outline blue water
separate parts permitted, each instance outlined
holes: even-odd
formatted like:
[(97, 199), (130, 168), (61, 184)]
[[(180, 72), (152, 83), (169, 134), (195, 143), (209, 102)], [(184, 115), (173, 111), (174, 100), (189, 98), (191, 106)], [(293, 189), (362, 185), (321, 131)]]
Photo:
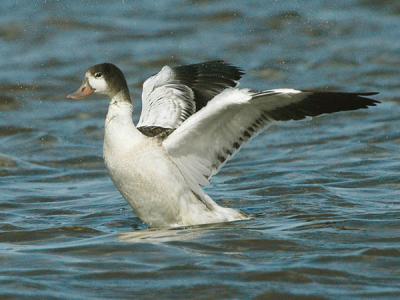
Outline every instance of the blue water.
[[(400, 125), (399, 116), (400, 74), (400, 2), (364, 0), (322, 1), (222, 1), (213, 0), (171, 1), (25, 1), (0, 1), (0, 299), (9, 299), (398, 299), (400, 295)], [(165, 64), (176, 65), (213, 59), (224, 59), (248, 71), (240, 86), (261, 89), (288, 87), (301, 88), (327, 88), (348, 91), (378, 91), (382, 105), (367, 110), (334, 114), (303, 121), (283, 123), (270, 128), (246, 147), (222, 169), (207, 191), (220, 204), (242, 210), (256, 217), (248, 221), (167, 231), (152, 231), (143, 225), (113, 186), (105, 170), (102, 158), (103, 124), (108, 102), (101, 98), (78, 102), (67, 101), (64, 96), (77, 88), (86, 69), (93, 64), (108, 61), (117, 64), (125, 72), (136, 106), (135, 121), (140, 111), (141, 83)]]

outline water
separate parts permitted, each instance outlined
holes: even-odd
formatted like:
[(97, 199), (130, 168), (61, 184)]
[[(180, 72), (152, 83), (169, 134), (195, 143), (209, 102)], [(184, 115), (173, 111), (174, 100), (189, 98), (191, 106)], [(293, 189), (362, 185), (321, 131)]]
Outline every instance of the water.
[[(159, 297), (177, 299), (328, 299), (349, 298), (398, 299), (400, 295), (400, 184), (399, 123), (400, 67), (400, 6), (398, 1), (351, 0), (347, 1), (113, 1), (9, 1), (0, 2), (0, 270), (0, 299), (154, 299)], [(333, 88), (348, 91), (379, 91), (382, 105), (368, 110), (331, 115), (272, 127), (240, 152), (214, 179), (207, 191), (219, 203), (242, 210), (256, 217), (249, 221), (168, 231), (150, 231), (143, 225), (113, 186), (105, 170), (102, 160), (103, 124), (108, 102), (101, 98), (77, 102), (67, 101), (64, 96), (78, 87), (85, 69), (93, 64), (108, 61), (116, 63), (125, 71), (137, 108), (134, 118), (138, 119), (141, 82), (166, 64), (191, 63), (222, 58), (249, 71), (241, 85), (257, 89), (284, 87), (307, 88)]]

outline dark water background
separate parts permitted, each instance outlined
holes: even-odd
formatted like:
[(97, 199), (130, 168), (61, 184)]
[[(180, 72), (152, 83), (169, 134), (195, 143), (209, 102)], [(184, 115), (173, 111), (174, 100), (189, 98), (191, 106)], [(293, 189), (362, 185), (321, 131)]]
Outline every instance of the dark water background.
[[(0, 299), (314, 299), (400, 299), (400, 105), (400, 0), (290, 1), (23, 1), (0, 1)], [(136, 121), (140, 110), (141, 82), (166, 64), (184, 64), (219, 58), (225, 59), (249, 71), (241, 86), (262, 89), (283, 87), (306, 88), (332, 88), (348, 91), (379, 91), (383, 104), (369, 110), (336, 114), (272, 127), (249, 145), (216, 176), (208, 192), (219, 203), (256, 215), (251, 221), (170, 231), (148, 231), (113, 186), (105, 170), (102, 160), (103, 124), (108, 102), (101, 98), (78, 102), (67, 101), (64, 96), (78, 87), (86, 67), (108, 60), (120, 66), (126, 74), (133, 95), (137, 100)]]

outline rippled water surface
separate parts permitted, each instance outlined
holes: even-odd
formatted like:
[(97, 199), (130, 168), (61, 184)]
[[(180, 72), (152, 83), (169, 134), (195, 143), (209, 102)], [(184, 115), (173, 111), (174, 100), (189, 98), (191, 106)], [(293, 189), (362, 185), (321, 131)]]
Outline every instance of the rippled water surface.
[[(23, 1), (0, 1), (0, 299), (7, 299), (301, 299), (338, 299), (345, 298), (398, 299), (400, 295), (400, 120), (400, 2), (395, 0), (291, 1)], [(369, 110), (341, 113), (272, 127), (246, 147), (215, 178), (207, 191), (218, 203), (240, 209), (256, 217), (248, 221), (167, 231), (152, 231), (142, 224), (116, 190), (106, 173), (102, 159), (103, 124), (108, 102), (101, 98), (78, 102), (66, 101), (65, 95), (78, 87), (86, 67), (104, 61), (114, 62), (125, 71), (136, 105), (135, 121), (140, 110), (141, 83), (165, 64), (184, 64), (219, 58), (224, 59), (247, 70), (242, 86), (258, 89), (283, 87), (340, 89), (346, 91), (379, 91), (382, 104)]]

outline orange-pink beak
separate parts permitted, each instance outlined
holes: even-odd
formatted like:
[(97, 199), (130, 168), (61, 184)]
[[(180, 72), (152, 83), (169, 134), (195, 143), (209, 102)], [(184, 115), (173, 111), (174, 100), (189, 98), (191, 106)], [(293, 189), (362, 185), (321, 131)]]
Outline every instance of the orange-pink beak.
[(75, 92), (71, 94), (67, 95), (67, 98), (77, 100), (85, 98), (93, 94), (94, 92), (94, 90), (90, 85), (87, 80), (88, 79), (85, 79), (81, 86)]

